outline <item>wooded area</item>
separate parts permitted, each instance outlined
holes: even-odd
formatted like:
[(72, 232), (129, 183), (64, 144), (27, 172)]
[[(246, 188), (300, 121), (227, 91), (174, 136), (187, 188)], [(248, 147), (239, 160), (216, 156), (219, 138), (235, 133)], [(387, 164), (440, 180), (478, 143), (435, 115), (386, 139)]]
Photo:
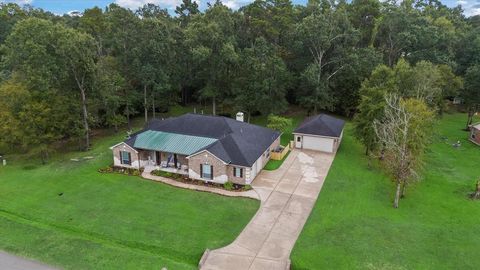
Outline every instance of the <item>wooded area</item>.
[(183, 0), (173, 16), (159, 6), (149, 4), (135, 11), (112, 4), (105, 9), (95, 8), (85, 10), (82, 16), (59, 16), (28, 6), (21, 7), (15, 4), (0, 4), (1, 75), (0, 80), (0, 153), (22, 150), (38, 151), (46, 160), (51, 144), (60, 139), (82, 138), (82, 147), (88, 150), (90, 130), (95, 127), (114, 127), (130, 123), (132, 116), (144, 115), (146, 121), (176, 104), (208, 103), (214, 114), (229, 114), (236, 111), (245, 111), (247, 121), (252, 114), (279, 114), (286, 110), (289, 104), (299, 105), (311, 113), (325, 110), (351, 117), (356, 114), (358, 136), (369, 150), (374, 150), (376, 139), (372, 121), (384, 111), (385, 94), (394, 92), (402, 98), (422, 99), (433, 110), (441, 112), (447, 97), (462, 96), (472, 115), (480, 101), (480, 16), (465, 18), (460, 7), (448, 8), (439, 1), (389, 1), (367, 0), (341, 1), (311, 0), (306, 6), (294, 5), (288, 0), (258, 0), (235, 11), (216, 0), (203, 13), (192, 0)]

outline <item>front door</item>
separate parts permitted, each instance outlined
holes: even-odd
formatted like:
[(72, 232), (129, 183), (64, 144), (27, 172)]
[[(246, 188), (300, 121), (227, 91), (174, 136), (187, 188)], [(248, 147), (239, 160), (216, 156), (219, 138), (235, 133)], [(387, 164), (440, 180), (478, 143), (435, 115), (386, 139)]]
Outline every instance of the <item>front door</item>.
[(156, 156), (156, 165), (160, 165), (161, 163), (161, 152), (157, 151), (155, 152)]
[(174, 165), (175, 163), (174, 167), (177, 168), (178, 167), (178, 163), (177, 154), (174, 154)]
[(295, 148), (301, 149), (302, 147), (302, 136), (296, 136), (295, 143)]

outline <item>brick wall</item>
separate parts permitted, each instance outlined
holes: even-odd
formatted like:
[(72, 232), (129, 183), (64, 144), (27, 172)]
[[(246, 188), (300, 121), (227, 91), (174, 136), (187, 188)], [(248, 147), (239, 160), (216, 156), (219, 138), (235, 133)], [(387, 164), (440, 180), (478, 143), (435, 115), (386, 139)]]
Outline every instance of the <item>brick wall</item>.
[(227, 171), (227, 166), (224, 162), (217, 158), (209, 152), (203, 151), (189, 158), (189, 177), (194, 179), (205, 180), (201, 178), (200, 171), (200, 165), (203, 164), (213, 165), (213, 180), (208, 180), (219, 183), (224, 183), (228, 180)]
[[(131, 168), (139, 168), (139, 164), (138, 155), (133, 149), (124, 143), (118, 145), (112, 149), (114, 162), (114, 166), (124, 167)], [(131, 159), (131, 163), (130, 165), (126, 164), (121, 164), (120, 155), (120, 151), (125, 151), (130, 153)]]
[(242, 184), (242, 185), (246, 184), (245, 180), (247, 168), (241, 167), (237, 167), (243, 169), (243, 172), (242, 177), (235, 177), (234, 174), (234, 168), (238, 166), (231, 165), (227, 165), (227, 174), (228, 180), (234, 183), (238, 184)]

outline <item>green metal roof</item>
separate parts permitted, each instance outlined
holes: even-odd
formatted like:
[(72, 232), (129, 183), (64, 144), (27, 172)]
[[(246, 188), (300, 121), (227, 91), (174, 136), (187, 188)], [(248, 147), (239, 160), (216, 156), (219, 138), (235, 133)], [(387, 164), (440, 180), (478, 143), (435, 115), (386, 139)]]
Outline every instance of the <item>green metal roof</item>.
[(134, 145), (135, 148), (138, 148), (179, 154), (186, 155), (190, 155), (195, 153), (213, 143), (217, 141), (217, 139), (204, 137), (185, 135), (165, 132), (148, 130), (144, 132), (137, 135)]

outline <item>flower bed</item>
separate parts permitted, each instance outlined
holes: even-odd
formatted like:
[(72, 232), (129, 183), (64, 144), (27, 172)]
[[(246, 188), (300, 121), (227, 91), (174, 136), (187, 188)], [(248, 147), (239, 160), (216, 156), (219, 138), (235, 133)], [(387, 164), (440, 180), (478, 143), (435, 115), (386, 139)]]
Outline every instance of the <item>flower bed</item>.
[(106, 166), (108, 167), (100, 168), (98, 171), (98, 172), (103, 173), (114, 173), (127, 175), (134, 176), (140, 176), (143, 171), (143, 167), (139, 170), (134, 168), (128, 168), (112, 166)]
[(196, 185), (201, 186), (212, 187), (226, 190), (231, 191), (236, 191), (238, 192), (251, 190), (253, 188), (249, 185), (244, 185), (236, 184), (230, 181), (225, 182), (227, 183), (221, 184), (192, 179), (185, 175), (157, 170), (151, 171), (151, 175), (163, 177), (175, 180), (183, 183)]

